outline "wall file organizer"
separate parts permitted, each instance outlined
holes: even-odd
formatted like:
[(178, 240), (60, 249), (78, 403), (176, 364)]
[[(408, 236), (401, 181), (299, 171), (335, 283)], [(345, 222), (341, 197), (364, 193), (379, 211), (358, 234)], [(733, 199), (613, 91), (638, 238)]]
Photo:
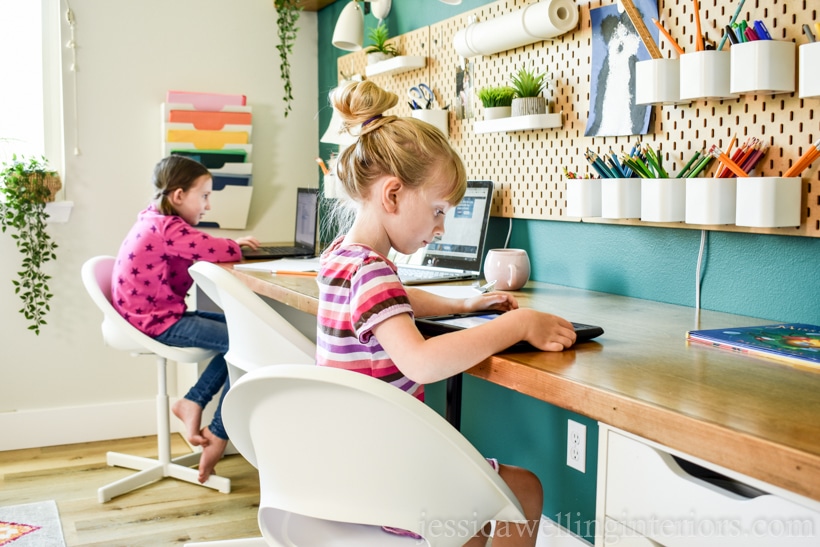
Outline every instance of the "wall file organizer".
[[(770, 147), (754, 175), (779, 178), (820, 136), (820, 87), (809, 87), (808, 75), (799, 70), (804, 52), (820, 61), (820, 50), (806, 48), (801, 23), (820, 19), (815, 0), (746, 0), (739, 18), (765, 21), (773, 39), (799, 45), (797, 78), (804, 78), (804, 99), (796, 91), (779, 93), (749, 92), (729, 99), (699, 97), (676, 104), (655, 104), (648, 135), (619, 137), (584, 137), (590, 101), (591, 48), (591, 9), (612, 4), (614, 0), (579, 3), (579, 26), (561, 36), (492, 55), (472, 57), (474, 88), (508, 83), (511, 72), (525, 64), (548, 71), (550, 112), (562, 115), (561, 126), (496, 132), (482, 132), (483, 110), (476, 98), (476, 118), (460, 120), (449, 114), (449, 139), (465, 161), (469, 177), (496, 181), (492, 215), (501, 217), (637, 225), (820, 237), (820, 160), (809, 167), (796, 182), (781, 186), (786, 194), (799, 185), (799, 220), (793, 226), (766, 221), (744, 227), (733, 223), (698, 224), (681, 221), (646, 223), (634, 217), (634, 210), (601, 205), (612, 218), (568, 216), (564, 168), (580, 174), (592, 172), (584, 156), (585, 150), (627, 152), (638, 142), (645, 142), (662, 151), (665, 169), (677, 173), (695, 152), (714, 144), (725, 149), (736, 134), (738, 144), (750, 137), (759, 137)], [(474, 19), (480, 23), (524, 8), (531, 0), (501, 0), (395, 38), (403, 55), (426, 56), (427, 67), (390, 77), (376, 76), (370, 79), (399, 95), (399, 104), (391, 113), (408, 117), (411, 112), (404, 99), (408, 87), (424, 81), (436, 91), (438, 108), (451, 103), (456, 95), (456, 71), (463, 61), (453, 48), (453, 37)], [(692, 2), (658, 0), (660, 21), (689, 56), (695, 54), (695, 26)], [(719, 43), (723, 28), (735, 11), (736, 0), (699, 0), (702, 29), (709, 39)], [(357, 52), (339, 58), (337, 66), (341, 74), (365, 74), (365, 53)], [(680, 58), (666, 39), (659, 40), (659, 47), (665, 59)]]
[(244, 96), (174, 91), (168, 91), (166, 98), (167, 102), (161, 105), (162, 157), (174, 154), (190, 157), (202, 163), (210, 170), (213, 178), (213, 191), (210, 197), (211, 208), (198, 226), (228, 229), (242, 229), (246, 227), (253, 189), (252, 184), (251, 142), (252, 130), (252, 108), (246, 105)]

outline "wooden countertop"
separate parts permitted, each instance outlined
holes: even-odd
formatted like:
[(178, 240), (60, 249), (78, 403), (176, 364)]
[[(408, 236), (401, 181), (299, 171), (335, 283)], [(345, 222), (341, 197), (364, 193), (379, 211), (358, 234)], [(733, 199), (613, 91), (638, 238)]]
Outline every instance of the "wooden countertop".
[[(498, 354), (470, 369), (468, 373), (591, 418), (820, 502), (820, 369), (803, 369), (764, 358), (750, 357), (686, 342), (686, 330), (771, 324), (775, 321), (702, 310), (698, 325), (692, 308), (558, 286), (531, 282), (515, 294), (521, 305), (548, 311), (577, 322), (601, 325), (606, 333), (597, 340), (560, 353), (541, 352)], [(253, 291), (314, 315), (317, 311), (318, 288), (314, 278), (237, 271), (225, 265)]]

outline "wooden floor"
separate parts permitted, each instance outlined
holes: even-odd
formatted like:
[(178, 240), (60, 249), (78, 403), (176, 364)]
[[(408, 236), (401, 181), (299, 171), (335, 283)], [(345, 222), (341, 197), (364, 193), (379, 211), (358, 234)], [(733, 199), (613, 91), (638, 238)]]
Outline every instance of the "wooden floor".
[[(133, 471), (106, 466), (105, 454), (108, 450), (150, 457), (156, 457), (156, 437), (139, 438), (0, 452), (0, 505), (6, 505), (55, 500), (59, 510), (67, 547), (94, 546), (118, 546), (126, 547), (181, 545), (187, 542), (250, 537), (258, 537), (257, 514), (259, 499), (258, 476), (256, 470), (239, 455), (226, 456), (216, 467), (217, 474), (231, 478), (232, 492), (228, 494), (168, 478), (102, 504), (97, 502), (97, 488), (126, 476)], [(174, 434), (172, 445), (173, 456), (183, 455), (191, 450), (179, 435)]]

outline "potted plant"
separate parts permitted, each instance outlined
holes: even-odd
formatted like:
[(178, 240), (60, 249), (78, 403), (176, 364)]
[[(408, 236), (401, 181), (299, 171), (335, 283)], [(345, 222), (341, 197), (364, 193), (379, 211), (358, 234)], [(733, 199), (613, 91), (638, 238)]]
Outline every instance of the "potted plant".
[(373, 64), (383, 61), (398, 55), (399, 53), (395, 46), (388, 44), (389, 34), (386, 24), (383, 21), (369, 32), (368, 37), (372, 44), (364, 51), (367, 55), (367, 64)]
[(499, 86), (493, 87), (482, 87), (478, 92), (478, 97), (484, 108), (484, 118), (488, 120), (509, 117), (511, 114), (511, 104), (516, 95), (515, 91), (512, 87), (506, 86)]
[(532, 70), (522, 67), (511, 78), (511, 86), (515, 91), (516, 97), (512, 102), (512, 116), (539, 114), (546, 114), (546, 100), (541, 94), (546, 89), (545, 73), (537, 74)]
[(28, 328), (39, 335), (40, 327), (46, 324), (44, 317), (49, 310), (49, 302), (52, 296), (48, 286), (49, 275), (44, 273), (43, 264), (56, 259), (55, 251), (57, 247), (46, 230), (48, 215), (45, 209), (46, 202), (53, 201), (54, 196), (61, 186), (58, 174), (47, 169), (45, 160), (19, 158), (14, 154), (11, 161), (4, 163), (0, 176), (0, 229), (4, 232), (10, 228), (18, 249), (23, 256), (22, 267), (17, 280), (11, 280), (24, 306), (20, 311), (31, 324)]
[(284, 114), (286, 118), (291, 110), (291, 104), (293, 100), (289, 56), (292, 52), (293, 45), (295, 42), (298, 28), (296, 24), (299, 18), (301, 9), (299, 5), (299, 0), (274, 0), (274, 6), (277, 12), (277, 32), (279, 39), (279, 43), (276, 47), (280, 56), (280, 76), (283, 82), (285, 107)]

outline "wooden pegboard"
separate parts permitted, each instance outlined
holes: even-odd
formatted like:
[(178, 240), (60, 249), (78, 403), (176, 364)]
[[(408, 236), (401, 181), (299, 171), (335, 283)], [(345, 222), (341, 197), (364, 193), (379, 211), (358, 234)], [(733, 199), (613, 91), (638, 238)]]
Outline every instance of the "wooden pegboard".
[[(554, 129), (475, 134), (473, 126), (482, 116), (481, 104), (476, 99), (476, 118), (460, 120), (450, 115), (450, 141), (463, 157), (470, 178), (495, 180), (496, 184), (492, 216), (532, 219), (579, 221), (565, 216), (566, 201), (563, 168), (582, 173), (591, 171), (583, 155), (587, 147), (597, 152), (628, 150), (640, 140), (662, 150), (665, 166), (675, 173), (695, 151), (715, 144), (725, 149), (735, 134), (739, 142), (756, 135), (771, 147), (757, 170), (762, 176), (779, 176), (820, 137), (820, 99), (800, 99), (796, 93), (771, 95), (743, 95), (736, 99), (695, 101), (684, 105), (654, 106), (647, 135), (619, 137), (584, 137), (590, 101), (591, 59), (591, 9), (614, 2), (597, 0), (579, 7), (579, 26), (563, 36), (489, 56), (473, 58), (474, 88), (506, 84), (511, 74), (525, 63), (550, 74), (547, 95), (552, 111), (563, 113), (563, 127)], [(525, 7), (531, 0), (501, 0), (394, 39), (403, 55), (427, 55), (427, 67), (393, 76), (377, 76), (372, 79), (381, 86), (399, 94), (399, 105), (391, 114), (410, 115), (404, 96), (408, 87), (424, 80), (435, 90), (440, 104), (449, 104), (456, 95), (455, 74), (461, 61), (452, 46), (455, 33), (468, 25), (470, 18), (485, 21)], [(820, 237), (820, 161), (804, 171), (802, 224), (797, 228), (768, 229), (739, 227), (733, 225), (705, 226), (680, 223), (646, 223), (636, 220), (582, 219), (586, 222), (638, 225)], [(740, 19), (764, 19), (774, 39), (805, 43), (801, 24), (819, 19), (815, 0), (746, 0)], [(659, 19), (686, 51), (695, 51), (693, 4), (683, 1), (659, 0)], [(721, 34), (717, 29), (729, 21), (737, 3), (726, 0), (700, 0), (701, 27), (711, 40), (719, 41)], [(358, 52), (339, 58), (339, 72), (364, 74), (365, 53)], [(678, 56), (664, 38), (659, 45), (664, 58)]]

